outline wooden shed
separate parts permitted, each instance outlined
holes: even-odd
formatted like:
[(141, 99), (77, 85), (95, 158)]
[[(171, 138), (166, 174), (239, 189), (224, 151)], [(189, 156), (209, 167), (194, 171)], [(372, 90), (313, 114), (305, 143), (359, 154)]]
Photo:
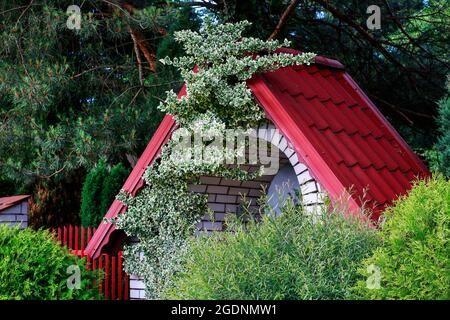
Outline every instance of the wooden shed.
[(22, 228), (26, 228), (28, 225), (28, 200), (30, 197), (30, 195), (15, 195), (17, 196), (3, 197), (0, 198), (0, 224), (7, 224), (10, 226), (14, 226), (18, 225)]

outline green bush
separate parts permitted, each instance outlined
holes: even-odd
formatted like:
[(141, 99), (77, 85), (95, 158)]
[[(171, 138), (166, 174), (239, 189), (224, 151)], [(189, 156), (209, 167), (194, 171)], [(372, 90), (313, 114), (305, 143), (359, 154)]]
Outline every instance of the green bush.
[(367, 277), (367, 268), (372, 265), (378, 267), (380, 277), (379, 288), (368, 288), (366, 281), (359, 281), (355, 289), (356, 297), (367, 299), (450, 299), (450, 245), (449, 241), (450, 231), (450, 183), (442, 175), (438, 175), (428, 181), (418, 181), (408, 195), (399, 199), (393, 207), (387, 210), (385, 214), (386, 220), (381, 231), (382, 245), (374, 251), (373, 256), (364, 261), (363, 267), (360, 271), (361, 275)]
[[(98, 298), (98, 290), (87, 289), (88, 285), (92, 284), (92, 274), (87, 272), (84, 260), (78, 259), (56, 243), (46, 231), (34, 231), (30, 229), (21, 230), (17, 228), (10, 228), (5, 225), (0, 225), (0, 299), (18, 300), (27, 299), (40, 300), (93, 299)], [(68, 289), (67, 280), (74, 272), (68, 273), (67, 268), (72, 265), (80, 267), (81, 289)]]
[(129, 173), (129, 170), (124, 165), (120, 163), (112, 168), (109, 173), (108, 170), (104, 162), (99, 162), (96, 167), (89, 172), (83, 184), (81, 199), (81, 209), (80, 213), (82, 225), (86, 227), (91, 226), (97, 227), (101, 222), (115, 197), (119, 192), (125, 180)]
[(319, 214), (314, 218), (303, 211), (301, 206), (296, 206), (289, 200), (282, 210), (282, 215), (275, 218), (265, 214), (260, 223), (250, 222), (245, 225), (232, 226), (232, 232), (223, 232), (193, 239), (189, 251), (183, 258), (185, 269), (173, 277), (175, 286), (164, 290), (164, 297), (171, 299), (344, 299), (349, 295), (349, 290), (355, 283), (358, 277), (357, 270), (362, 260), (368, 257), (378, 242), (376, 232), (368, 227), (360, 218), (345, 216), (345, 210), (335, 209), (331, 212)]

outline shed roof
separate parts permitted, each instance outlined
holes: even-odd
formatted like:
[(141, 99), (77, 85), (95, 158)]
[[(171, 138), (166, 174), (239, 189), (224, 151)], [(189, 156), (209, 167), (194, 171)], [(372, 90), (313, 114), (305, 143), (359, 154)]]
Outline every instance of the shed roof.
[[(308, 167), (311, 173), (332, 198), (337, 198), (347, 191), (351, 190), (350, 202), (353, 207), (358, 208), (363, 205), (363, 201), (375, 211), (375, 219), (387, 205), (410, 189), (413, 179), (426, 177), (431, 173), (344, 69), (341, 63), (335, 60), (317, 56), (314, 64), (307, 66), (290, 66), (255, 76), (248, 81), (248, 85), (267, 116), (290, 142), (301, 159)], [(128, 192), (135, 195), (144, 183), (141, 178), (147, 166), (157, 158), (162, 147), (168, 140), (176, 125), (172, 117), (168, 114), (163, 120), (123, 187)], [(88, 254), (95, 256), (109, 246), (114, 246), (123, 239), (119, 234), (112, 236), (115, 227), (111, 224), (103, 223), (94, 235), (87, 248)], [(112, 218), (125, 211), (125, 206), (115, 199), (105, 217)], [(298, 54), (295, 50), (283, 49), (279, 52)], [(185, 95), (185, 87), (180, 91), (179, 96)]]
[(15, 195), (17, 196), (1, 197), (0, 200), (0, 213), (6, 209), (16, 205), (29, 198), (31, 196), (29, 195)]
[[(422, 162), (355, 82), (343, 69), (321, 64), (308, 66), (292, 66), (258, 76), (249, 81), (249, 86), (268, 116), (291, 142), (298, 154), (318, 181), (332, 196), (337, 197), (345, 190), (352, 190), (353, 199), (358, 207), (362, 207), (362, 198), (366, 191), (365, 202), (378, 214), (397, 197), (410, 189), (412, 181), (417, 177), (422, 178), (429, 175), (429, 171)], [(282, 51), (292, 52), (286, 49)]]

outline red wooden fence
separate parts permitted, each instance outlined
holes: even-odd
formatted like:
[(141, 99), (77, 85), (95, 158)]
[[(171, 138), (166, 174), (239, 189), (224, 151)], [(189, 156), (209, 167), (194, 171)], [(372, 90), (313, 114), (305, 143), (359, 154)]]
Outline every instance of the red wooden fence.
[(52, 230), (53, 236), (64, 246), (68, 247), (74, 255), (86, 258), (88, 270), (93, 270), (97, 276), (93, 283), (94, 287), (98, 286), (100, 292), (105, 299), (110, 300), (129, 300), (129, 276), (123, 269), (123, 256), (121, 251), (116, 255), (102, 254), (98, 259), (92, 259), (83, 252), (97, 228), (88, 228), (69, 225)]

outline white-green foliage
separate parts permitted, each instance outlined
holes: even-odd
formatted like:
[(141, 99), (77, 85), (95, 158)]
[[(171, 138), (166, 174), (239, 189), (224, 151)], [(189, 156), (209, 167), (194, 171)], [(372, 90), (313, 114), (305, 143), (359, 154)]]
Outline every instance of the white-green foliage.
[[(176, 138), (190, 132), (201, 132), (207, 138), (203, 140), (204, 147), (209, 144), (208, 137), (223, 134), (227, 128), (244, 129), (251, 128), (264, 118), (264, 113), (254, 100), (246, 82), (254, 73), (270, 71), (288, 65), (310, 63), (315, 55), (311, 53), (296, 55), (273, 52), (278, 48), (290, 45), (287, 41), (282, 43), (242, 37), (242, 31), (251, 24), (246, 21), (235, 24), (217, 25), (207, 18), (201, 32), (183, 31), (175, 33), (176, 40), (182, 43), (187, 55), (173, 60), (166, 58), (161, 62), (173, 65), (179, 69), (186, 84), (187, 94), (179, 100), (175, 92), (168, 92), (166, 100), (159, 106), (162, 111), (172, 114), (181, 128), (174, 132), (172, 140), (163, 148), (160, 162), (150, 165), (144, 176), (146, 187), (134, 198), (122, 193), (119, 197), (128, 207), (127, 212), (118, 218), (117, 225), (129, 235), (136, 237), (141, 241), (136, 245), (125, 248), (126, 268), (129, 273), (142, 276), (146, 285), (147, 298), (158, 298), (162, 287), (170, 287), (170, 275), (180, 270), (180, 256), (186, 248), (186, 240), (193, 234), (196, 222), (208, 212), (206, 195), (190, 193), (188, 185), (199, 182), (199, 177), (204, 175), (221, 176), (231, 179), (245, 180), (254, 178), (258, 173), (251, 174), (236, 168), (225, 167), (224, 157), (236, 156), (236, 154), (215, 154), (207, 160), (179, 161), (181, 154), (175, 154)], [(186, 151), (195, 153), (198, 148), (193, 148)]]
[[(186, 83), (187, 95), (179, 100), (175, 92), (169, 92), (166, 101), (160, 105), (160, 109), (174, 115), (182, 126), (208, 111), (216, 115), (230, 128), (247, 127), (263, 119), (264, 115), (262, 111), (255, 102), (245, 81), (251, 78), (255, 73), (277, 69), (288, 65), (310, 63), (315, 54), (307, 53), (296, 55), (281, 53), (274, 53), (274, 51), (282, 46), (289, 46), (287, 39), (281, 44), (277, 41), (264, 41), (259, 39), (242, 37), (242, 33), (251, 23), (244, 21), (234, 24), (215, 25), (207, 19), (201, 33), (188, 30), (177, 32), (175, 36), (176, 40), (183, 43), (187, 56), (172, 59), (166, 58), (161, 61), (166, 64), (170, 64), (180, 69), (182, 76)], [(198, 69), (196, 73), (193, 69), (196, 65)]]

